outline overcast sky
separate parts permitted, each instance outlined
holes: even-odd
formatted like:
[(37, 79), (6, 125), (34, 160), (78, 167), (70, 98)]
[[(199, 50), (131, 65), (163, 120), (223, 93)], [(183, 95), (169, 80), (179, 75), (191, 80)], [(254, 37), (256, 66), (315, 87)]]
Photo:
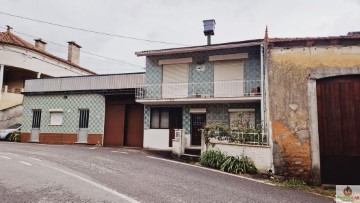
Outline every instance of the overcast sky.
[[(202, 19), (216, 19), (216, 25), (215, 35), (212, 39), (212, 43), (220, 43), (252, 39), (263, 38), (266, 24), (269, 26), (269, 37), (296, 37), (344, 35), (351, 31), (360, 31), (360, 0), (301, 0), (296, 1), (282, 0), (136, 0), (61, 0), (56, 1), (42, 0), (1, 0), (0, 12), (76, 27), (125, 36), (189, 45), (206, 45), (206, 39), (203, 33)], [(67, 41), (75, 41), (82, 46), (82, 50), (124, 61), (144, 67), (146, 58), (134, 56), (136, 51), (177, 47), (180, 45), (171, 45), (118, 38), (79, 31), (43, 24), (0, 14), (0, 30), (4, 31), (5, 25), (11, 25), (15, 31), (23, 33), (67, 46)], [(114, 73), (142, 71), (141, 68), (107, 60), (81, 53), (80, 61), (81, 65), (98, 73)], [(67, 58), (67, 48), (49, 43), (46, 50), (63, 58)], [(15, 33), (32, 44), (34, 38)]]

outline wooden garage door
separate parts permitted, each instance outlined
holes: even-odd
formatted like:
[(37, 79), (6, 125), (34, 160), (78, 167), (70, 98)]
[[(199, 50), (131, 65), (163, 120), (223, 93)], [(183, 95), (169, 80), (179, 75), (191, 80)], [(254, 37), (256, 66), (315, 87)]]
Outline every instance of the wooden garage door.
[(360, 102), (360, 76), (345, 76), (322, 79), (317, 81), (318, 127), (319, 131), (320, 153), (321, 175), (322, 183), (331, 184), (349, 184), (356, 185), (360, 184)]
[(104, 146), (123, 146), (124, 137), (125, 111), (125, 105), (113, 104), (106, 104), (105, 117), (105, 123), (104, 142)]
[(134, 147), (143, 147), (143, 142), (144, 122), (144, 106), (140, 104), (127, 104), (126, 106), (125, 127), (125, 146)]

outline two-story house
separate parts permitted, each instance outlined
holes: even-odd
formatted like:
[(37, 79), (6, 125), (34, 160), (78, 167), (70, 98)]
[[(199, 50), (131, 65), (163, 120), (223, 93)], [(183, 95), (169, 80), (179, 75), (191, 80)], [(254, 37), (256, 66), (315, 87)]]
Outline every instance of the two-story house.
[(266, 128), (265, 123), (264, 102), (263, 39), (251, 40), (202, 46), (197, 46), (169, 49), (155, 50), (136, 52), (136, 56), (146, 56), (146, 65), (145, 84), (138, 86), (136, 102), (144, 104), (144, 148), (149, 148), (170, 150), (172, 146), (172, 141), (176, 129), (184, 129), (186, 140), (186, 148), (191, 149), (199, 149), (201, 144), (201, 128), (208, 122), (214, 121), (229, 124), (237, 117), (238, 112), (244, 112), (250, 120), (251, 125), (256, 126), (260, 125)]

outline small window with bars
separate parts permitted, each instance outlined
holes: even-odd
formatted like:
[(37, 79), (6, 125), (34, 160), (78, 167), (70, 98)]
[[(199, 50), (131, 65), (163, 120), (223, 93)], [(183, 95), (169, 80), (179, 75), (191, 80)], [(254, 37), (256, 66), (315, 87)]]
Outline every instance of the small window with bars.
[(34, 108), (33, 113), (32, 128), (40, 128), (41, 120), (41, 110), (37, 109), (35, 109)]
[(79, 112), (79, 128), (88, 128), (89, 120), (89, 109), (80, 109)]

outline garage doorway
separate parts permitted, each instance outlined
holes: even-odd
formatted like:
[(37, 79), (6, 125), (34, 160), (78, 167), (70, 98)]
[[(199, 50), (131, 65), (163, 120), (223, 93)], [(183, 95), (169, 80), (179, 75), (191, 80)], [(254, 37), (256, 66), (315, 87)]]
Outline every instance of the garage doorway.
[(118, 146), (139, 147), (143, 147), (144, 105), (135, 103), (135, 95), (131, 94), (127, 95), (112, 95), (106, 96), (105, 119), (104, 142), (104, 146)]
[(360, 185), (360, 178), (358, 174), (360, 170), (360, 83), (360, 75), (355, 76), (341, 76), (322, 79), (316, 81), (317, 106), (318, 112), (318, 126), (320, 153), (321, 182), (324, 184)]

